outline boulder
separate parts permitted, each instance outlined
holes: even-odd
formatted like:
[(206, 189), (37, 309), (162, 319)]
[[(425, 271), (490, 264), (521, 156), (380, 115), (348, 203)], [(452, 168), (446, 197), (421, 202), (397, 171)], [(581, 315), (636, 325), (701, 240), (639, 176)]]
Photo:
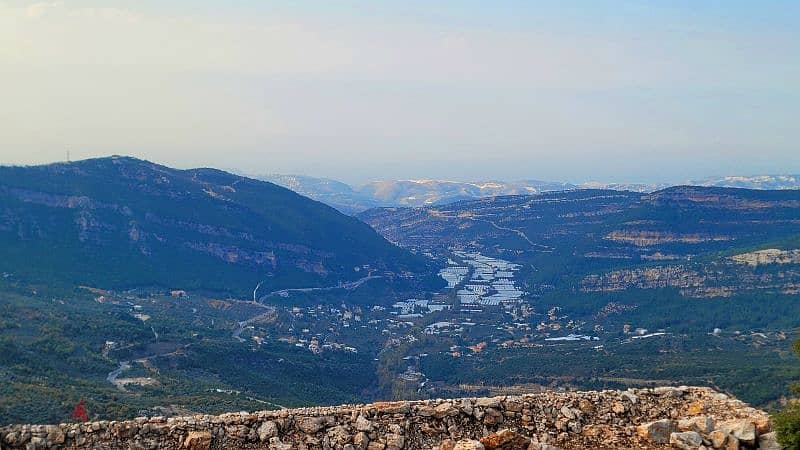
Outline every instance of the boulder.
[(112, 428), (112, 433), (117, 437), (123, 439), (127, 439), (133, 437), (139, 430), (138, 425), (134, 422), (122, 422), (124, 423), (115, 424)]
[(353, 440), (353, 445), (356, 450), (366, 450), (369, 444), (369, 438), (366, 432), (359, 432), (354, 435)]
[(459, 414), (459, 410), (452, 404), (448, 402), (439, 405), (434, 408), (434, 416), (439, 419), (450, 416), (454, 416)]
[(21, 433), (17, 432), (10, 432), (5, 435), (4, 440), (6, 444), (13, 446), (18, 445), (22, 443), (20, 437), (21, 437)]
[(465, 414), (470, 415), (472, 415), (473, 411), (473, 409), (472, 402), (468, 399), (462, 399), (459, 406), (460, 410)]
[(405, 439), (403, 435), (399, 434), (388, 434), (386, 437), (386, 450), (398, 450), (403, 448), (405, 443)]
[(292, 450), (293, 446), (290, 444), (285, 443), (281, 442), (279, 438), (277, 437), (271, 437), (268, 449), (273, 450)]
[(455, 443), (453, 450), (485, 450), (484, 445), (480, 441), (472, 440), (461, 440)]
[(528, 446), (528, 450), (563, 450), (559, 447), (555, 446), (549, 444), (541, 443), (531, 443), (529, 447)]
[(411, 408), (410, 402), (406, 401), (401, 401), (399, 402), (377, 402), (372, 404), (372, 405), (378, 413), (385, 414), (406, 414), (410, 412)]
[(667, 397), (679, 397), (684, 394), (684, 390), (675, 387), (666, 386), (660, 387), (653, 388), (653, 392), (656, 394)]
[(772, 431), (772, 425), (769, 416), (764, 416), (756, 419), (754, 422), (758, 435), (767, 434)]
[(778, 443), (776, 433), (774, 432), (771, 432), (760, 435), (758, 438), (758, 450), (781, 450), (782, 446)]
[(328, 430), (327, 434), (329, 438), (331, 443), (335, 445), (337, 448), (344, 445), (348, 443), (352, 440), (352, 437), (344, 426), (338, 425)]
[(697, 416), (693, 417), (679, 419), (677, 427), (679, 431), (694, 431), (701, 434), (706, 435), (715, 429), (715, 423), (714, 419), (708, 416)]
[(503, 422), (504, 420), (503, 414), (499, 410), (492, 408), (485, 408), (483, 419), (483, 423), (487, 425), (495, 425)]
[(755, 446), (757, 436), (756, 427), (753, 421), (749, 420), (733, 420), (722, 423), (719, 427), (719, 429), (726, 433), (731, 435), (737, 439), (742, 443), (749, 446)]
[(714, 430), (709, 435), (709, 439), (714, 449), (719, 449), (724, 448), (725, 445), (728, 439), (728, 434), (720, 430)]
[(639, 425), (636, 429), (638, 436), (645, 440), (655, 444), (664, 444), (668, 443), (670, 439), (670, 435), (674, 430), (674, 426), (672, 421), (668, 419), (663, 419)]
[(476, 407), (491, 408), (496, 408), (494, 409), (500, 408), (501, 404), (499, 399), (495, 397), (496, 398), (482, 398), (476, 399), (475, 404)]
[(638, 397), (634, 394), (633, 393), (628, 391), (625, 391), (621, 393), (621, 397), (622, 397), (628, 400), (631, 404), (636, 404), (638, 400)]
[(686, 414), (690, 416), (699, 415), (706, 411), (707, 407), (706, 403), (702, 401), (694, 401), (689, 404), (686, 409)]
[(325, 420), (320, 417), (304, 417), (297, 420), (296, 426), (299, 430), (305, 433), (313, 434), (321, 430), (325, 425)]
[(703, 445), (703, 439), (700, 434), (694, 431), (685, 431), (683, 432), (674, 432), (670, 434), (670, 438), (669, 440), (670, 444), (679, 449), (684, 450), (696, 450)]
[(64, 443), (66, 438), (65, 434), (61, 428), (61, 427), (54, 425), (49, 425), (45, 427), (46, 437), (47, 442), (60, 445)]
[(210, 432), (206, 431), (193, 431), (188, 433), (187, 437), (184, 440), (183, 445), (186, 449), (191, 450), (207, 450), (210, 448), (212, 440), (212, 436)]
[(373, 430), (373, 426), (372, 422), (367, 419), (362, 415), (359, 415), (357, 419), (355, 424), (356, 430), (364, 432), (370, 432)]
[(278, 428), (275, 422), (271, 421), (266, 421), (261, 424), (257, 430), (257, 433), (261, 442), (265, 442), (269, 440), (269, 439), (278, 435)]
[(531, 440), (513, 431), (507, 429), (503, 429), (495, 433), (490, 434), (480, 439), (480, 441), (486, 449), (521, 450), (527, 449), (531, 441)]

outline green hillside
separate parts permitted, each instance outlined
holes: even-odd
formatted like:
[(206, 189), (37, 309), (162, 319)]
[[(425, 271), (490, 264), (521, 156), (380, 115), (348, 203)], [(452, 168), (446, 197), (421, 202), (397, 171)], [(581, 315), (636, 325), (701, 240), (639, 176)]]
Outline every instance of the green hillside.
[(365, 224), (327, 206), (270, 183), (246, 178), (213, 169), (178, 170), (129, 157), (114, 157), (32, 167), (0, 167), (0, 245), (4, 250), (0, 270), (34, 281), (119, 288), (155, 286), (246, 294), (261, 281), (265, 290), (292, 287), (328, 286), (376, 273), (392, 279), (426, 272), (425, 261), (390, 244)]

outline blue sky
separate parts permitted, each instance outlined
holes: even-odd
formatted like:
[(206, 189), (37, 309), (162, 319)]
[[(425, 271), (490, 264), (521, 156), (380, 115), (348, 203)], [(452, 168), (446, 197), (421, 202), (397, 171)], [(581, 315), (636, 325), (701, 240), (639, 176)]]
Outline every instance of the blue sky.
[(657, 2), (631, 1), (542, 2), (528, 1), (261, 1), (215, 2), (203, 0), (123, 1), (66, 0), (38, 2), (0, 0), (0, 164), (39, 163), (63, 159), (67, 148), (75, 158), (125, 153), (180, 167), (213, 166), (254, 173), (298, 173), (336, 178), (355, 183), (390, 178), (609, 180), (613, 181), (680, 181), (712, 175), (800, 172), (799, 130), (800, 104), (800, 2), (688, 1)]

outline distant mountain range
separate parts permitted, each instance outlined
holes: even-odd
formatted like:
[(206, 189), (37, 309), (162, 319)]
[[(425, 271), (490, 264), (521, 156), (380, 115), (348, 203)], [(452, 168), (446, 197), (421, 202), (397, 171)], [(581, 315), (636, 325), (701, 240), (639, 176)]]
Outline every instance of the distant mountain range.
[(243, 177), (214, 169), (179, 170), (128, 157), (110, 157), (76, 162), (26, 167), (0, 166), (0, 246), (3, 250), (0, 270), (34, 280), (116, 288), (149, 285), (247, 294), (261, 281), (264, 290), (294, 287), (329, 286), (363, 277), (367, 270), (407, 275), (426, 266), (422, 259), (392, 245), (363, 222), (275, 184)]
[[(428, 205), (441, 205), (457, 201), (505, 195), (539, 194), (545, 192), (579, 189), (611, 189), (646, 193), (672, 186), (665, 183), (612, 183), (593, 181), (576, 184), (536, 180), (506, 181), (485, 181), (469, 182), (423, 179), (419, 180), (397, 180), (375, 181), (356, 187), (335, 180), (296, 175), (265, 175), (258, 178), (286, 187), (299, 193), (332, 206), (348, 214), (354, 214), (375, 207), (414, 207)], [(730, 187), (754, 189), (800, 189), (800, 175), (764, 175), (760, 176), (732, 176), (690, 181), (681, 184), (711, 187)]]
[(771, 175), (749, 176), (729, 176), (718, 178), (711, 178), (690, 183), (688, 184), (711, 187), (728, 187), (767, 190), (775, 190), (800, 189), (800, 175)]

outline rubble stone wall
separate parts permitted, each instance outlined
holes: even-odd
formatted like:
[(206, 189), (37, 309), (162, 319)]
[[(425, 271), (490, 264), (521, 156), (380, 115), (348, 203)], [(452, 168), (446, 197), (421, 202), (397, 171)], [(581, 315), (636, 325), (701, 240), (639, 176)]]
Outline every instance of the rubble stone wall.
[(698, 449), (777, 448), (767, 414), (709, 388), (683, 387), (622, 391), (546, 392), (531, 395), (393, 402), (223, 414), (219, 416), (199, 415), (184, 417), (142, 417), (126, 421), (106, 421), (53, 425), (11, 425), (0, 428), (1, 449), (68, 448), (152, 449), (340, 449), (344, 450), (455, 449), (643, 449), (676, 448)]

